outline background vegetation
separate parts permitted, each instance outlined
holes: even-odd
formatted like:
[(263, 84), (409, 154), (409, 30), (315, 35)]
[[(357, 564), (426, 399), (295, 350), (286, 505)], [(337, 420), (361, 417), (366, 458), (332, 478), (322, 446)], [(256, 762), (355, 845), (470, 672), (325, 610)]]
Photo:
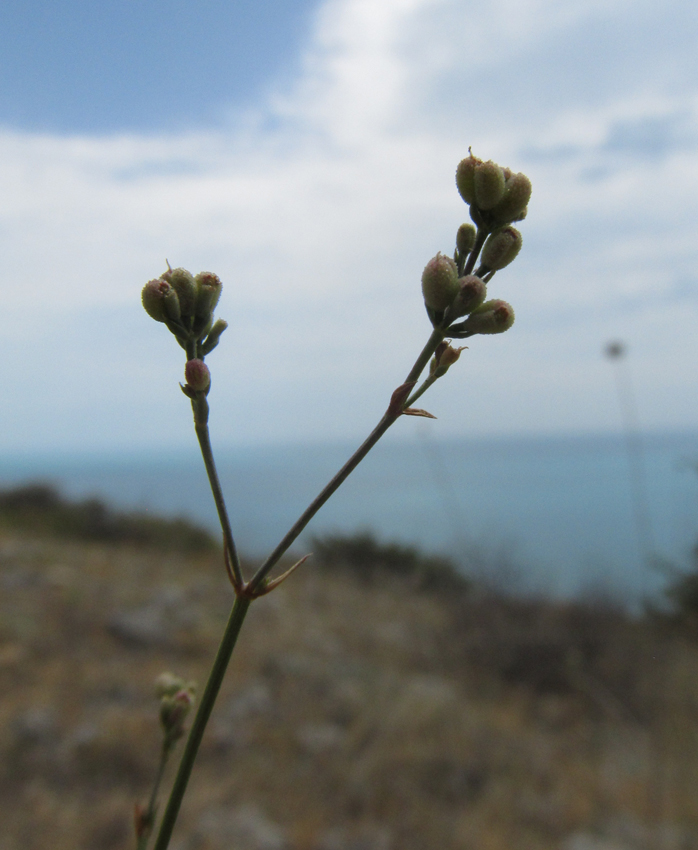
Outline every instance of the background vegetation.
[[(629, 617), (621, 608), (510, 598), (459, 578), (449, 563), (365, 535), (315, 540), (316, 557), (279, 590), (255, 607), (213, 717), (174, 841), (179, 850), (421, 850), (429, 848), (558, 848), (583, 850), (698, 847), (698, 649), (678, 605), (670, 617)], [(146, 546), (140, 532), (100, 535), (81, 521), (59, 527), (57, 518), (90, 513), (49, 491), (34, 488), (3, 494), (0, 545), (0, 847), (4, 850), (105, 850), (132, 846), (131, 811), (150, 789), (160, 741), (152, 681), (164, 668), (202, 682), (232, 599), (217, 548), (173, 550), (165, 532), (180, 533), (182, 525), (162, 520)], [(104, 528), (129, 526), (106, 508)], [(39, 514), (48, 518), (40, 535)]]

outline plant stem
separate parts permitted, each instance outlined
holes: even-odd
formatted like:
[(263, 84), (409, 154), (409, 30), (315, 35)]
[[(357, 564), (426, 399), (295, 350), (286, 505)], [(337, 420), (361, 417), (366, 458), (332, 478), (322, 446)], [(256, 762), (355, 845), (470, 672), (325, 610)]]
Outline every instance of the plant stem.
[(472, 273), (474, 267), (481, 250), (488, 235), (488, 230), (483, 227), (478, 227), (475, 244), (472, 251), (468, 257), (466, 264), (462, 274), (466, 276)]
[(419, 377), (440, 343), (442, 342), (446, 335), (446, 331), (439, 327), (433, 329), (432, 333), (405, 380), (406, 383), (418, 380)]
[(412, 407), (415, 401), (429, 389), (438, 378), (434, 375), (430, 375), (422, 384), (407, 400), (404, 406), (406, 408)]
[(233, 537), (232, 530), (219, 480), (213, 455), (207, 421), (208, 405), (205, 399), (203, 399), (205, 406), (205, 417), (201, 416), (201, 400), (192, 400), (192, 406), (194, 410), (195, 428), (200, 447), (223, 534), (225, 545), (229, 555), (234, 577), (240, 589), (244, 584), (240, 560)]
[[(167, 850), (181, 804), (205, 729), (224, 677), (244, 619), (254, 595), (271, 570), (290, 547), (312, 518), (344, 481), (397, 419), (406, 405), (397, 410), (388, 410), (364, 442), (309, 506), (258, 570), (246, 586), (243, 581), (238, 557), (213, 457), (207, 424), (208, 404), (204, 396), (197, 396), (192, 402), (196, 431), (235, 576), (239, 583), (238, 592), (187, 741), (153, 850)], [(407, 377), (405, 383), (416, 381), (445, 335), (444, 329), (435, 328)]]
[[(369, 436), (312, 502), (257, 571), (246, 588), (252, 593), (258, 589), (269, 573), (294, 542), (314, 516), (364, 458), (373, 447), (399, 417), (403, 411), (394, 412), (387, 411)], [(404, 382), (416, 381), (439, 344), (443, 341), (445, 333), (441, 328), (435, 328)]]
[(198, 750), (208, 721), (219, 691), (242, 625), (251, 601), (250, 597), (238, 596), (235, 601), (222, 639), (189, 734), (153, 850), (165, 850), (168, 846)]
[[(147, 812), (148, 820), (152, 827), (154, 823), (156, 814), (157, 797), (169, 756), (172, 750), (171, 744), (163, 743), (158, 768), (149, 800)], [(147, 829), (138, 839), (137, 850), (146, 850), (151, 833), (151, 829)]]
[(302, 514), (258, 570), (249, 583), (248, 589), (251, 593), (258, 589), (268, 574), (290, 547), (313, 517), (365, 457), (371, 449), (402, 413), (390, 414), (386, 412), (369, 436)]

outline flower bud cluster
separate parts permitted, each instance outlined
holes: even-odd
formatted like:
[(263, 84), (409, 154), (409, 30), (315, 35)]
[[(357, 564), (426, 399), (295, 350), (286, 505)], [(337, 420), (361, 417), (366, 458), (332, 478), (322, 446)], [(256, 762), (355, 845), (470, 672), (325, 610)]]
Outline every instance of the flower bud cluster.
[[(469, 206), (472, 223), (461, 224), (456, 235), (456, 247), (453, 259), (438, 253), (425, 267), (422, 277), (422, 289), (427, 312), (433, 325), (444, 330), (450, 337), (463, 338), (476, 334), (492, 334), (507, 331), (514, 322), (514, 308), (499, 299), (487, 300), (487, 284), (496, 272), (508, 266), (517, 257), (522, 245), (522, 235), (511, 223), (525, 218), (531, 193), (531, 182), (527, 176), (502, 167), (492, 161), (483, 161), (471, 153), (459, 163), (456, 173), (456, 184), (461, 197)], [(436, 358), (434, 369), (441, 368)]]
[(160, 721), (163, 731), (165, 748), (171, 747), (184, 733), (184, 723), (194, 702), (196, 687), (193, 682), (186, 682), (182, 679), (170, 673), (163, 673), (156, 679), (155, 686), (156, 695), (160, 700)]
[(222, 292), (222, 284), (218, 276), (210, 272), (202, 272), (194, 276), (183, 268), (169, 269), (158, 278), (150, 281), (142, 289), (142, 301), (144, 309), (154, 319), (165, 324), (192, 359), (202, 358), (214, 349), (227, 326), (226, 322), (220, 319), (214, 322), (214, 311)]
[(471, 153), (459, 163), (456, 172), (456, 185), (461, 196), (470, 208), (471, 218), (478, 227), (485, 225), (489, 231), (499, 226), (522, 220), (526, 217), (528, 204), (531, 194), (531, 182), (525, 174), (512, 172), (509, 168), (502, 167), (490, 160), (485, 162), (476, 157)]

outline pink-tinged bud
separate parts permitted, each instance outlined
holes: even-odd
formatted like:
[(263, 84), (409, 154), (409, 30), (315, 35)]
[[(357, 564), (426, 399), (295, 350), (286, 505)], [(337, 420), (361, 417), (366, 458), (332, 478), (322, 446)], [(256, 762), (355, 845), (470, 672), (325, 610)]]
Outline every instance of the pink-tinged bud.
[(506, 180), (504, 193), (501, 199), (491, 211), (496, 221), (503, 224), (520, 220), (525, 216), (525, 212), (530, 199), (532, 188), (530, 179), (522, 173), (514, 173)]
[(475, 167), (474, 180), (475, 204), (482, 210), (491, 210), (503, 197), (505, 186), (505, 179), (503, 169), (491, 160), (479, 164)]
[(171, 290), (170, 284), (160, 279), (152, 280), (145, 284), (142, 291), (142, 305), (150, 317), (160, 322), (165, 322), (168, 317), (165, 307), (165, 297)]
[(498, 334), (506, 331), (513, 325), (515, 318), (514, 311), (510, 304), (502, 300), (494, 299), (484, 303), (476, 310), (459, 326), (459, 330), (466, 335), (483, 334)]
[(476, 165), (483, 163), (477, 158), (470, 152), (468, 157), (464, 158), (457, 167), (456, 174), (456, 183), (458, 191), (464, 201), (468, 204), (472, 204), (475, 199), (475, 190), (474, 177)]
[(160, 720), (165, 734), (166, 740), (172, 742), (181, 737), (184, 731), (184, 722), (193, 704), (193, 691), (189, 689), (182, 689), (172, 696), (162, 697), (160, 705)]
[(185, 317), (190, 317), (194, 315), (198, 288), (191, 273), (181, 267), (174, 269), (169, 269), (160, 277), (171, 285), (177, 293), (181, 310), (181, 315)]
[(222, 289), (222, 284), (219, 277), (213, 273), (209, 272), (200, 272), (194, 279), (198, 289), (195, 311), (196, 317), (205, 317), (211, 314), (219, 301)]
[(476, 238), (476, 229), (472, 224), (464, 223), (458, 229), (456, 237), (456, 246), (460, 255), (466, 255), (471, 252), (475, 244)]
[(204, 362), (199, 359), (191, 359), (186, 363), (185, 370), (185, 376), (188, 387), (195, 392), (205, 392), (210, 387), (210, 371)]
[(517, 257), (522, 245), (522, 237), (520, 232), (510, 224), (496, 230), (488, 237), (483, 247), (481, 258), (482, 264), (490, 270), (499, 270), (510, 264)]
[(178, 692), (187, 686), (183, 679), (169, 672), (163, 672), (155, 679), (155, 692), (157, 697), (160, 698), (167, 696), (173, 696)]
[(430, 309), (438, 313), (443, 311), (449, 307), (459, 290), (458, 271), (455, 262), (446, 256), (439, 253), (426, 264), (422, 277), (422, 288), (425, 304)]
[(474, 275), (469, 275), (459, 279), (459, 290), (451, 305), (448, 315), (448, 319), (452, 320), (467, 315), (480, 306), (485, 300), (487, 292), (486, 284), (478, 277)]

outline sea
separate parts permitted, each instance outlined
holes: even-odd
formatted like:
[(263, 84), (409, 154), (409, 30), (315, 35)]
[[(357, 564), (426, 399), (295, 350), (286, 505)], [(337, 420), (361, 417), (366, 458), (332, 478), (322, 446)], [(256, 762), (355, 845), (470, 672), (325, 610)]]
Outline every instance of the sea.
[[(318, 514), (293, 548), (299, 555), (312, 551), (312, 537), (370, 531), (381, 541), (418, 546), (424, 553), (447, 555), (465, 572), (495, 587), (523, 594), (536, 593), (559, 598), (582, 597), (637, 606), (643, 599), (657, 598), (676, 571), (690, 568), (698, 535), (698, 432), (658, 433), (626, 436), (613, 434), (435, 439), (425, 431), (409, 440), (384, 438)], [(147, 511), (168, 516), (187, 516), (217, 531), (215, 510), (200, 457), (195, 446), (181, 450), (0, 456), (0, 489), (37, 481), (52, 482), (70, 497), (98, 496), (119, 509)], [(356, 448), (351, 442), (228, 447), (216, 452), (219, 472), (240, 551), (259, 559), (274, 546), (316, 494)]]

